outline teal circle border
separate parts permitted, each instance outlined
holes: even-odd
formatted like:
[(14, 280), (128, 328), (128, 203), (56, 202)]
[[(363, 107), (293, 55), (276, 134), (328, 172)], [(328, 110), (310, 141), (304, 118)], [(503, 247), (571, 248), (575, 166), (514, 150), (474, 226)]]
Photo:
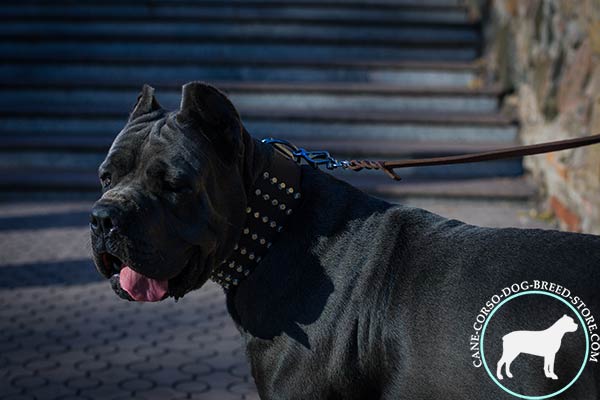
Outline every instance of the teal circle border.
[[(589, 335), (582, 317), (572, 305), (564, 299), (553, 293), (535, 290), (518, 293), (510, 296), (503, 300), (489, 315), (483, 326), (481, 334), (481, 357), (486, 371), (495, 384), (509, 394), (523, 399), (534, 400), (538, 400), (547, 399), (558, 395), (564, 392), (578, 380), (584, 369), (589, 355)], [(553, 393), (547, 395), (533, 396), (529, 396), (514, 392), (502, 385), (491, 372), (486, 361), (484, 351), (484, 338), (487, 326), (489, 322), (498, 309), (509, 301), (518, 297), (533, 294), (546, 295), (557, 299), (567, 305), (575, 314), (578, 318), (584, 332), (586, 340), (586, 350), (582, 365), (577, 374), (568, 384), (561, 389)]]

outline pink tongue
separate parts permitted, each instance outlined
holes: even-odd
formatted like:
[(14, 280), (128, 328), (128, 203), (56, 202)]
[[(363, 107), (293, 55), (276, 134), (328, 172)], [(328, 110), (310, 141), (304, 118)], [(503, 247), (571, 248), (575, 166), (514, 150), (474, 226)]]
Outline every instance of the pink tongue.
[(135, 301), (145, 301), (152, 302), (162, 300), (168, 289), (168, 280), (157, 280), (146, 277), (136, 272), (124, 264), (120, 272), (120, 285)]

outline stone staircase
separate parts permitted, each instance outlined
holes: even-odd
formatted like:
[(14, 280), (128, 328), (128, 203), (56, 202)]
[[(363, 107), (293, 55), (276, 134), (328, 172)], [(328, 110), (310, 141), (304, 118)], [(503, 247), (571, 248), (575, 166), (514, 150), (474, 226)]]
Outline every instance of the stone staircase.
[[(480, 87), (476, 62), (482, 42), (479, 22), (469, 20), (466, 8), (457, 0), (197, 0), (4, 0), (0, 5), (0, 188), (5, 196), (52, 196), (58, 193), (95, 196), (99, 189), (95, 171), (115, 135), (122, 127), (143, 83), (156, 86), (158, 99), (165, 108), (178, 108), (181, 84), (195, 79), (210, 82), (227, 92), (240, 111), (246, 127), (256, 137), (276, 136), (311, 149), (326, 149), (339, 158), (392, 159), (449, 155), (515, 145), (518, 129), (512, 120), (498, 113), (500, 92), (492, 87)], [(401, 170), (404, 181), (399, 184), (371, 172), (355, 174), (345, 171), (335, 173), (362, 188), (382, 197), (435, 197), (528, 199), (533, 190), (522, 178), (521, 159), (476, 164)]]

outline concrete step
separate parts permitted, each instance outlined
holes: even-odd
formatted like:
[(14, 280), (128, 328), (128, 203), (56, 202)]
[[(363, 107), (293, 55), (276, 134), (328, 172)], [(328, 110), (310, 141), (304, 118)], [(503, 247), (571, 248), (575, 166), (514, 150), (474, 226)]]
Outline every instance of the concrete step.
[[(252, 134), (260, 136), (274, 136), (292, 139), (303, 138), (336, 139), (390, 139), (410, 141), (442, 141), (458, 143), (471, 141), (487, 143), (512, 143), (516, 140), (517, 128), (510, 119), (496, 114), (456, 114), (400, 112), (339, 112), (331, 110), (318, 111), (242, 109), (241, 113), (246, 127)], [(108, 104), (102, 109), (86, 109), (85, 105), (69, 109), (56, 110), (32, 103), (27, 108), (7, 107), (0, 108), (0, 133), (17, 135), (25, 133), (36, 132), (40, 135), (76, 135), (101, 136), (108, 133), (118, 133), (126, 122), (127, 110), (120, 107), (116, 108)]]
[(422, 2), (399, 3), (391, 2), (322, 2), (318, 1), (286, 2), (263, 1), (243, 2), (182, 2), (163, 1), (141, 2), (68, 2), (64, 1), (40, 3), (5, 1), (0, 7), (0, 15), (5, 19), (55, 18), (72, 20), (76, 19), (133, 20), (145, 20), (156, 18), (163, 20), (208, 20), (236, 19), (240, 20), (259, 19), (263, 20), (326, 21), (348, 22), (355, 21), (389, 24), (413, 23), (462, 24), (471, 22), (465, 7), (449, 4), (426, 4)]
[(428, 45), (432, 43), (454, 45), (459, 44), (477, 46), (480, 38), (477, 26), (454, 27), (440, 26), (425, 27), (400, 25), (394, 26), (347, 24), (322, 24), (281, 21), (267, 22), (263, 21), (249, 22), (224, 21), (220, 22), (167, 22), (163, 21), (132, 23), (116, 22), (62, 21), (42, 22), (7, 22), (0, 25), (0, 35), (5, 40), (20, 41), (49, 40), (67, 40), (71, 39), (95, 41), (106, 40), (114, 41), (159, 42), (173, 41), (195, 43), (205, 41), (258, 41), (281, 42), (289, 40), (316, 43), (323, 43), (385, 45), (423, 44)]
[[(38, 136), (30, 134), (17, 136), (11, 135), (0, 136), (0, 168), (12, 168), (21, 169), (38, 168), (95, 169), (102, 162), (113, 139), (110, 134), (100, 137)], [(429, 142), (424, 143), (389, 140), (376, 141), (363, 139), (341, 141), (337, 140), (303, 139), (293, 142), (299, 146), (311, 150), (326, 150), (339, 159), (367, 159), (378, 160), (422, 158), (480, 152), (509, 146), (501, 143), (466, 143)], [(476, 169), (471, 165), (459, 165), (439, 167), (427, 167), (403, 169), (400, 173), (413, 179), (455, 179), (496, 176), (516, 176), (522, 174), (522, 165), (520, 157), (513, 159), (479, 164)], [(340, 171), (335, 173), (342, 177), (354, 176), (351, 172)], [(376, 177), (380, 174), (372, 171), (365, 171), (362, 175)]]
[(0, 54), (9, 59), (17, 57), (24, 58), (61, 59), (64, 55), (75, 54), (82, 58), (119, 58), (123, 61), (142, 58), (150, 62), (184, 57), (199, 58), (235, 57), (252, 59), (256, 61), (273, 60), (299, 60), (309, 58), (317, 60), (354, 60), (358, 59), (381, 60), (465, 61), (474, 61), (480, 52), (475, 43), (469, 42), (388, 42), (374, 40), (346, 40), (342, 38), (327, 40), (305, 39), (301, 37), (294, 39), (275, 39), (267, 41), (263, 38), (242, 36), (235, 38), (222, 38), (218, 36), (202, 36), (189, 43), (170, 36), (163, 41), (158, 38), (154, 41), (137, 41), (115, 37), (110, 39), (98, 38), (87, 40), (76, 37), (42, 40), (38, 37), (22, 41), (9, 38), (0, 37)]
[(92, 82), (110, 87), (140, 87), (144, 83), (151, 83), (157, 86), (180, 86), (184, 83), (195, 80), (217, 81), (326, 82), (382, 83), (405, 86), (430, 87), (465, 87), (475, 81), (478, 75), (478, 70), (475, 65), (470, 63), (412, 62), (381, 62), (352, 60), (348, 61), (333, 60), (327, 61), (301, 59), (284, 61), (268, 60), (260, 61), (236, 58), (178, 57), (152, 61), (145, 57), (129, 57), (125, 60), (120, 58), (86, 57), (75, 54), (63, 54), (40, 58), (33, 55), (15, 54), (9, 56), (5, 54), (3, 62), (0, 66), (0, 85), (34, 84), (45, 85), (79, 85), (86, 88)]
[[(80, 169), (96, 170), (106, 156), (106, 152), (84, 153), (79, 152), (74, 153), (63, 150), (54, 152), (45, 150), (41, 151), (13, 151), (6, 153), (0, 150), (1, 157), (0, 168), (27, 170), (33, 168), (45, 169), (62, 168), (75, 170)], [(475, 169), (473, 164), (412, 168), (408, 168), (398, 171), (399, 175), (406, 179), (412, 180), (416, 179), (439, 180), (452, 180), (495, 177), (510, 177), (522, 175), (523, 170), (520, 158), (519, 160), (495, 161), (477, 165)], [(333, 174), (342, 179), (351, 179), (354, 175), (354, 171), (337, 171)], [(382, 172), (363, 171), (364, 176), (376, 178)], [(365, 155), (370, 159), (377, 159), (371, 155)]]
[[(334, 110), (359, 111), (406, 111), (484, 113), (494, 112), (498, 107), (499, 91), (492, 89), (471, 90), (465, 89), (448, 89), (416, 88), (368, 84), (293, 84), (214, 82), (216, 86), (224, 90), (241, 110), (253, 108), (268, 109)], [(9, 88), (0, 86), (0, 109), (20, 108), (26, 105), (34, 104), (47, 110), (77, 109), (84, 105), (84, 111), (93, 108), (103, 110), (107, 105), (124, 110), (130, 109), (140, 88), (105, 89), (100, 83), (96, 88), (80, 89), (71, 86), (53, 88), (33, 85)], [(180, 103), (181, 87), (169, 88), (157, 88), (160, 103), (167, 109), (177, 109)]]
[[(383, 139), (379, 140), (371, 140), (362, 138), (353, 140), (334, 140), (307, 138), (299, 138), (293, 141), (294, 145), (310, 150), (327, 150), (335, 157), (340, 159), (367, 158), (388, 159), (397, 158), (421, 158), (456, 155), (489, 151), (503, 147), (516, 146), (518, 143), (485, 143), (479, 142), (458, 143), (434, 141), (420, 142)], [(64, 151), (72, 153), (106, 153), (114, 138), (114, 134), (107, 134), (100, 136), (54, 136), (40, 135), (36, 133), (14, 135), (6, 134), (0, 135), (0, 151), (7, 153), (18, 151), (40, 151), (57, 152)]]
[(513, 143), (516, 138), (516, 127), (508, 118), (495, 114), (422, 113), (406, 112), (358, 112), (349, 113), (332, 111), (290, 111), (282, 110), (266, 112), (258, 110), (246, 114), (246, 120), (254, 132), (259, 132), (263, 135), (284, 136), (291, 139), (304, 138), (349, 140), (362, 138), (372, 140), (386, 139), (421, 142), (442, 141), (450, 143), (480, 142), (485, 143)]
[[(521, 177), (480, 179), (448, 181), (442, 182), (421, 179), (404, 174), (404, 180), (399, 182), (393, 181), (383, 175), (376, 175), (352, 172), (351, 175), (338, 176), (364, 191), (380, 197), (397, 199), (408, 198), (421, 198), (486, 199), (522, 201), (531, 198), (535, 192), (533, 186)], [(100, 194), (100, 185), (97, 177), (97, 173), (93, 170), (57, 168), (40, 168), (20, 169), (0, 168), (0, 191), (4, 197), (12, 194), (37, 193), (48, 193), (67, 192)]]
[(375, 7), (400, 8), (405, 7), (448, 8), (457, 8), (466, 9), (466, 4), (465, 0), (287, 0), (283, 1), (279, 0), (81, 0), (77, 1), (71, 0), (4, 0), (3, 4), (10, 5), (19, 5), (52, 6), (82, 4), (87, 6), (94, 5), (109, 7), (121, 5), (140, 5), (148, 7), (155, 6), (197, 6), (218, 7), (227, 6), (231, 7), (252, 6), (263, 7), (275, 6), (286, 7), (299, 5), (304, 6), (308, 5), (325, 8), (343, 6), (350, 6), (366, 8)]
[(188, 5), (209, 5), (220, 6), (225, 5), (234, 6), (260, 4), (278, 4), (293, 5), (291, 4), (329, 6), (342, 5), (346, 4), (351, 5), (366, 6), (375, 5), (406, 6), (415, 6), (422, 5), (434, 7), (464, 7), (466, 1), (462, 0), (283, 0), (179, 0), (77, 0), (3, 0), (7, 4), (22, 4), (45, 5), (71, 4), (75, 3), (89, 5), (96, 4), (110, 6), (115, 5), (128, 4), (157, 5), (161, 4), (168, 5), (175, 5), (179, 4)]

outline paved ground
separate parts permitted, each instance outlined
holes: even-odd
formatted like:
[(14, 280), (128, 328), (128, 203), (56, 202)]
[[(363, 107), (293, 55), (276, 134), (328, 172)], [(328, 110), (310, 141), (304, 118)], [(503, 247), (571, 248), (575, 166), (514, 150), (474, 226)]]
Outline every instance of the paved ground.
[[(175, 303), (171, 300), (156, 304), (132, 303), (120, 300), (112, 293), (107, 282), (100, 279), (90, 262), (87, 224), (88, 202), (16, 203), (0, 203), (0, 399), (158, 399), (258, 399), (246, 364), (239, 336), (226, 313), (222, 293), (219, 288), (211, 284)], [(549, 226), (529, 218), (527, 205), (504, 202), (491, 203), (423, 200), (413, 199), (407, 203), (421, 206), (444, 215), (490, 226)]]

